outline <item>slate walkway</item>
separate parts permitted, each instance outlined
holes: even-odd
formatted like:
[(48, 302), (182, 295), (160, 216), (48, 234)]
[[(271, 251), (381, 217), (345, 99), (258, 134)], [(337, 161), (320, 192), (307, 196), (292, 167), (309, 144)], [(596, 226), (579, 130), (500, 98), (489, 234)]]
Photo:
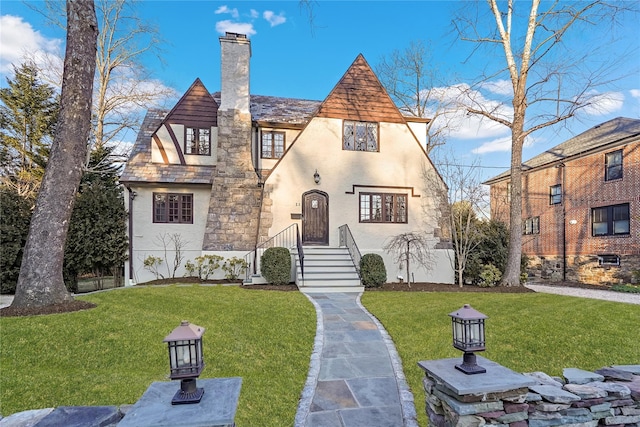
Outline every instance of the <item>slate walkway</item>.
[(416, 414), (412, 394), (406, 382), (398, 356), (392, 341), (384, 328), (360, 303), (361, 293), (326, 293), (308, 295), (317, 311), (317, 332), (307, 381), (298, 409), (295, 422), (295, 427), (417, 427)]

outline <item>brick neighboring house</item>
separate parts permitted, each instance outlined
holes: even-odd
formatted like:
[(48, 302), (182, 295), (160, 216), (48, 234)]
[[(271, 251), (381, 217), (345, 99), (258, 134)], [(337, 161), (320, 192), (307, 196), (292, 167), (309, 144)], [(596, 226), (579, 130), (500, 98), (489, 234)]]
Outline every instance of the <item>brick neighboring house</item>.
[[(522, 192), (522, 219), (523, 225), (522, 250), (529, 258), (529, 277), (554, 281), (567, 280), (593, 284), (631, 282), (633, 270), (640, 270), (640, 120), (620, 117), (596, 126), (570, 139), (523, 163)], [(491, 217), (505, 222), (509, 222), (509, 205), (510, 173), (506, 172), (484, 182), (490, 186)]]

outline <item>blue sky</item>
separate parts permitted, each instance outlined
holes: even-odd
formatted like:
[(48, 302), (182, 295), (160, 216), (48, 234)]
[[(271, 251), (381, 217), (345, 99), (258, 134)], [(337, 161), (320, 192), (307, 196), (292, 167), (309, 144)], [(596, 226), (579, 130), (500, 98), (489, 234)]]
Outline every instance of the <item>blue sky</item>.
[[(311, 26), (307, 13), (295, 0), (282, 2), (260, 1), (144, 1), (139, 4), (139, 15), (158, 27), (164, 42), (162, 46), (164, 65), (153, 58), (146, 58), (154, 78), (181, 94), (199, 77), (211, 92), (220, 88), (219, 44), (218, 37), (227, 31), (249, 34), (252, 45), (251, 74), (251, 92), (256, 94), (323, 100), (360, 52), (372, 67), (395, 49), (404, 50), (412, 41), (423, 40), (433, 52), (434, 64), (448, 79), (450, 84), (468, 84), (482, 70), (496, 61), (505, 61), (499, 56), (476, 55), (468, 59), (474, 45), (456, 40), (452, 25), (453, 14), (461, 5), (455, 1), (317, 1), (314, 5), (314, 20)], [(599, 88), (606, 99), (599, 110), (567, 123), (535, 134), (524, 151), (525, 160), (597, 124), (618, 116), (640, 118), (640, 23), (636, 15), (623, 22), (610, 36), (621, 39), (620, 47), (613, 46), (598, 57), (619, 58), (616, 72), (627, 76), (606, 88)], [(44, 51), (59, 55), (63, 52), (64, 34), (60, 29), (45, 25), (42, 18), (21, 1), (3, 0), (0, 4), (0, 71), (3, 88), (11, 69), (10, 63), (19, 63), (24, 51)], [(505, 127), (462, 117), (460, 125), (450, 136), (448, 146), (462, 163), (470, 163), (476, 158), (484, 168), (482, 175), (486, 179), (505, 170), (509, 166), (508, 131)], [(506, 101), (501, 91), (505, 81), (496, 80), (484, 86), (483, 99), (498, 103)], [(574, 35), (567, 41), (580, 48), (605, 35), (585, 32)]]

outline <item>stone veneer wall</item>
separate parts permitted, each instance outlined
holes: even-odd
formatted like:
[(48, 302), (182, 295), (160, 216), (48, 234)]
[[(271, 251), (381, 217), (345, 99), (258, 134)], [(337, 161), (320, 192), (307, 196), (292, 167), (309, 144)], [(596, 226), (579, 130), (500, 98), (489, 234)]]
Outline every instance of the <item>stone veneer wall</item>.
[[(563, 378), (553, 378), (541, 372), (523, 374), (534, 380), (537, 384), (522, 388), (493, 393), (460, 396), (428, 372), (423, 382), (426, 394), (426, 409), (430, 427), (478, 427), (482, 426), (503, 427), (551, 427), (555, 426), (572, 427), (640, 427), (640, 365), (629, 365), (616, 368), (604, 368), (594, 373), (573, 368), (563, 370)], [(481, 380), (481, 376), (486, 374), (476, 374), (474, 380)]]
[[(620, 266), (600, 266), (598, 263), (598, 257), (594, 255), (592, 256), (583, 255), (581, 256), (571, 255), (567, 257), (567, 268), (566, 277), (568, 281), (580, 282), (590, 284), (598, 284), (609, 283), (613, 284), (634, 283), (633, 275), (633, 271), (640, 269), (640, 255), (620, 255)], [(563, 261), (561, 256), (535, 256), (529, 255), (529, 266), (527, 270), (530, 279), (540, 279), (553, 282), (562, 281), (563, 269)]]
[(218, 110), (218, 161), (212, 184), (212, 189), (203, 245), (203, 250), (220, 251), (252, 251), (256, 243), (262, 195), (262, 189), (258, 184), (258, 176), (252, 164), (251, 155), (251, 117), (236, 110)]

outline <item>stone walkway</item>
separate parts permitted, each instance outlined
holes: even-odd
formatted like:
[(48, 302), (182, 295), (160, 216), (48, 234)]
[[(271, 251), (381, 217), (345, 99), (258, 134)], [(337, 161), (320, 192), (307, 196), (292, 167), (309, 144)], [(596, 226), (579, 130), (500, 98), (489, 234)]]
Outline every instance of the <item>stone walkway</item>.
[(406, 382), (400, 361), (392, 341), (384, 328), (360, 303), (360, 293), (326, 293), (307, 295), (317, 310), (317, 332), (307, 382), (300, 401), (295, 421), (295, 427), (358, 427), (362, 426), (391, 427), (417, 427), (416, 414), (412, 394)]

